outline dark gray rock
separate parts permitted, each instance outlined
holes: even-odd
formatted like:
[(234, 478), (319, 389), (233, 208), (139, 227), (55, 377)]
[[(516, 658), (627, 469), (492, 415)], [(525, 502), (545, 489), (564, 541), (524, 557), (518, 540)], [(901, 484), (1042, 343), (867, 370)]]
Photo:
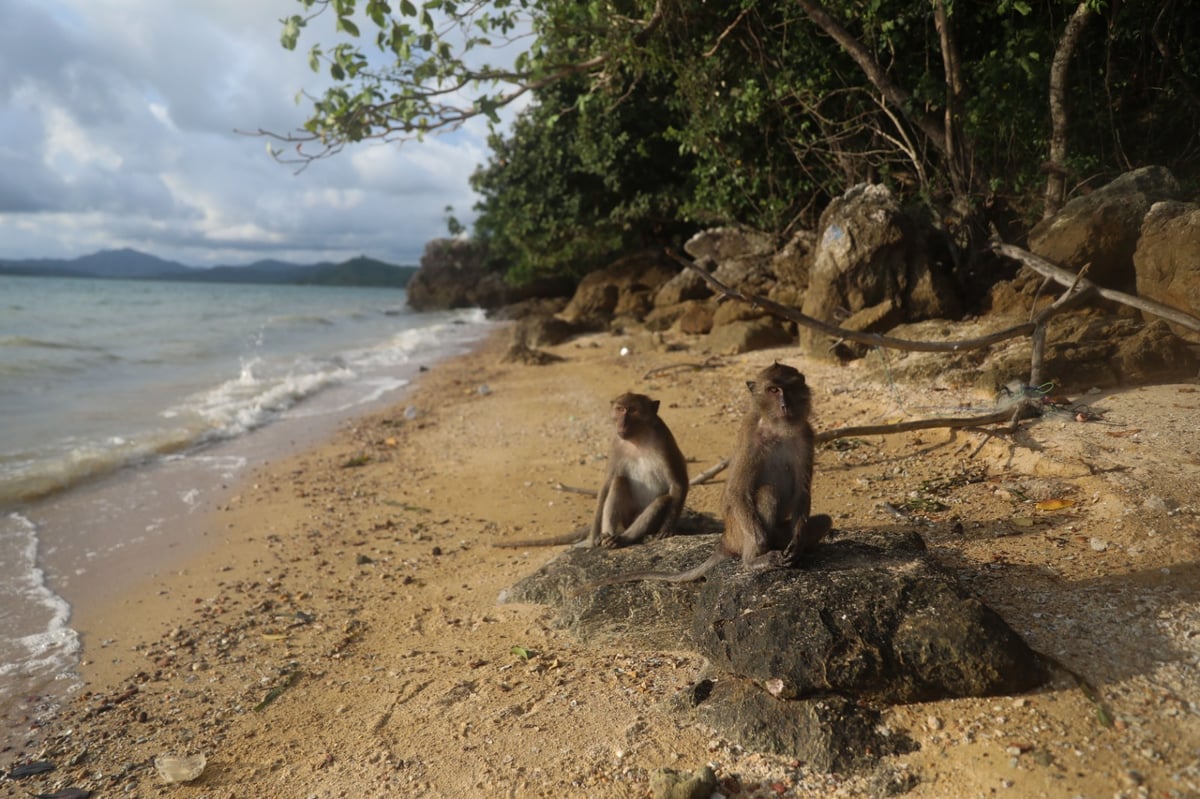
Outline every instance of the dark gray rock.
[(878, 704), (1027, 691), (1047, 678), (1042, 661), (999, 616), (967, 593), (929, 557), (917, 533), (843, 532), (817, 550), (803, 569), (751, 571), (735, 560), (716, 565), (703, 582), (678, 585), (645, 581), (588, 588), (597, 580), (634, 571), (681, 571), (701, 563), (712, 553), (718, 535), (682, 535), (619, 550), (570, 549), (504, 593), (500, 600), (545, 604), (557, 608), (560, 623), (585, 641), (620, 641), (623, 646), (698, 651), (707, 656), (716, 674), (670, 704), (747, 748), (793, 756), (815, 769), (846, 772), (868, 770), (881, 756), (910, 750), (912, 742), (899, 731), (880, 731)]
[(805, 569), (754, 571), (730, 567), (701, 588), (691, 626), (697, 647), (720, 670), (762, 681), (778, 679), (798, 696), (830, 692), (888, 702), (905, 702), (1023, 692), (1039, 685), (1046, 677), (1039, 659), (996, 613), (966, 593), (950, 575), (925, 556), (919, 537), (853, 535), (821, 546)]
[(672, 703), (675, 710), (712, 727), (726, 737), (749, 749), (795, 758), (811, 769), (824, 772), (853, 773), (871, 771), (881, 757), (914, 751), (917, 747), (909, 737), (899, 732), (885, 733), (881, 728), (881, 711), (835, 695), (800, 700), (777, 699), (752, 682), (738, 677), (722, 677), (715, 680), (703, 680), (691, 691), (675, 697)]
[(674, 585), (657, 582), (645, 582), (606, 586), (576, 593), (581, 586), (603, 578), (634, 571), (681, 571), (707, 558), (715, 544), (716, 536), (677, 536), (618, 550), (571, 548), (502, 594), (501, 601), (543, 604), (559, 609), (559, 623), (582, 640), (620, 640), (636, 647), (692, 649), (689, 631), (698, 585)]

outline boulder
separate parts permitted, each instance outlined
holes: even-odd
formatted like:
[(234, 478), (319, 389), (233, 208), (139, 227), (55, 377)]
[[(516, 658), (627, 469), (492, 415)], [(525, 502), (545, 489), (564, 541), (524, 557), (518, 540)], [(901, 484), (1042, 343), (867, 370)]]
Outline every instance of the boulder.
[(706, 347), (712, 352), (722, 354), (737, 354), (793, 344), (796, 336), (783, 322), (772, 316), (734, 321), (712, 329), (707, 338)]
[[(1200, 318), (1200, 205), (1167, 201), (1153, 204), (1144, 219), (1133, 258), (1138, 294)], [(1200, 333), (1177, 325), (1171, 325), (1173, 332), (1189, 341), (1200, 342)]]
[(517, 321), (513, 328), (512, 337), (513, 343), (531, 348), (557, 345), (564, 342), (581, 331), (563, 319), (548, 313), (529, 314)]
[[(942, 317), (951, 318), (961, 315), (962, 304), (951, 274), (927, 257), (922, 236), (888, 189), (882, 185), (860, 184), (833, 201), (822, 215), (819, 238), (813, 256), (801, 310), (807, 315), (826, 322), (836, 323), (835, 315), (840, 311), (850, 314), (888, 302), (903, 310), (905, 322)], [(799, 342), (809, 353), (825, 356), (830, 351), (824, 334), (802, 326)]]
[(797, 700), (778, 699), (750, 680), (726, 676), (713, 680), (701, 680), (693, 690), (675, 697), (672, 704), (675, 710), (714, 729), (748, 749), (797, 759), (814, 771), (845, 774), (873, 771), (882, 757), (907, 753), (917, 749), (917, 745), (907, 734), (884, 729), (881, 710), (835, 695)]
[(918, 535), (857, 533), (820, 547), (805, 569), (752, 572), (731, 561), (701, 587), (692, 619), (692, 636), (695, 646), (717, 669), (760, 681), (779, 680), (790, 695), (804, 696), (831, 693), (889, 703), (907, 703), (957, 697), (1020, 693), (1040, 685), (1047, 677), (1039, 659), (997, 614), (966, 592), (951, 575), (927, 557)]
[(1180, 185), (1168, 170), (1159, 166), (1149, 166), (1129, 172), (1089, 194), (1071, 199), (1056, 216), (1040, 221), (1028, 234), (1030, 251), (1064, 268), (1076, 272), (1089, 263), (1088, 278), (1101, 286), (1127, 292), (1135, 291), (1136, 281), (1133, 258), (1146, 214), (1155, 203), (1179, 198)]
[(710, 305), (706, 303), (693, 301), (685, 304), (685, 310), (676, 322), (676, 326), (681, 333), (692, 335), (708, 334), (712, 329), (714, 324), (714, 314)]
[(619, 550), (570, 549), (504, 593), (500, 600), (532, 602), (554, 606), (560, 624), (585, 641), (655, 649), (689, 649), (706, 655), (714, 671), (671, 703), (676, 710), (714, 726), (721, 734), (746, 747), (796, 758), (813, 768), (830, 771), (867, 770), (883, 755), (909, 750), (911, 742), (899, 732), (881, 733), (879, 704), (1027, 691), (1047, 679), (1045, 664), (999, 616), (964, 589), (928, 555), (918, 534), (847, 531), (817, 549), (803, 569), (750, 570), (736, 560), (717, 565), (701, 583), (675, 584), (648, 581), (578, 589), (613, 575), (645, 570), (680, 571), (703, 561), (714, 548), (718, 535), (677, 536)]
[(675, 306), (681, 303), (693, 300), (703, 300), (712, 296), (713, 292), (708, 283), (694, 269), (684, 269), (665, 283), (656, 293), (654, 299), (655, 308)]
[(613, 315), (619, 313), (641, 318), (648, 312), (652, 304), (654, 294), (679, 271), (663, 253), (656, 251), (646, 251), (621, 258), (603, 269), (592, 272), (584, 277), (566, 308), (561, 313), (562, 318), (571, 323), (597, 329), (605, 327)]
[(716, 264), (711, 273), (725, 285), (744, 293), (765, 295), (775, 283), (775, 276), (771, 269), (771, 262), (775, 249), (773, 238), (769, 234), (747, 228), (730, 226), (701, 231), (684, 244), (684, 250), (699, 262)]

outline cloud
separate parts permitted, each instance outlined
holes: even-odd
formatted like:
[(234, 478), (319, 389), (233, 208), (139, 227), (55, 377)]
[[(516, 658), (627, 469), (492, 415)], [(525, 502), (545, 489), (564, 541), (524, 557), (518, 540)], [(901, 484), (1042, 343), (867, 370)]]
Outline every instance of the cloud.
[[(486, 126), (472, 122), (453, 134), (402, 145), (363, 143), (299, 173), (270, 159), (264, 138), (237, 132), (266, 129), (284, 133), (300, 126), (308, 108), (293, 101), (299, 91), (321, 89), (302, 52), (287, 52), (279, 44), (280, 18), (301, 11), (296, 0), (3, 0), (0, 13), (0, 258), (77, 256), (100, 249), (130, 246), (189, 264), (242, 263), (266, 256), (308, 261), (343, 258), (363, 253), (400, 263), (415, 263), (429, 239), (445, 235), (446, 205), (461, 220), (470, 221), (476, 200), (467, 179), (486, 156)], [(300, 50), (320, 38), (302, 39)]]

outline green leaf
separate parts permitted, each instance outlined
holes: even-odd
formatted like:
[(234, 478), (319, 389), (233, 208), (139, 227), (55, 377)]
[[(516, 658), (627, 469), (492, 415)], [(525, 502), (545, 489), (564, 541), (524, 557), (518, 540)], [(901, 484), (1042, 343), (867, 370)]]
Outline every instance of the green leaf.
[(409, 0), (401, 0), (400, 5), (400, 10), (403, 15), (411, 17), (417, 16), (417, 10), (414, 4)]
[(294, 50), (301, 30), (305, 24), (304, 19), (297, 15), (294, 15), (286, 20), (281, 36), (281, 43), (284, 48), (288, 50)]

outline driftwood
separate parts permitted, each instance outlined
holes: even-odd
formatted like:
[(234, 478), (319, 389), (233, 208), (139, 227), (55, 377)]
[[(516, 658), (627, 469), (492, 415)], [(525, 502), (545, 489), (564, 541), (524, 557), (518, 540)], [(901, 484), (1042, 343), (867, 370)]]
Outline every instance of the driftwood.
[(1081, 291), (1090, 291), (1104, 299), (1120, 303), (1159, 317), (1169, 322), (1200, 332), (1200, 319), (1180, 310), (1146, 298), (1134, 296), (1118, 291), (1101, 287), (1084, 277), (1082, 273), (1077, 275), (1050, 262), (1032, 253), (1015, 246), (996, 242), (992, 248), (997, 254), (1017, 261), (1034, 271), (1064, 286), (1078, 285)]
[[(985, 336), (969, 339), (935, 342), (910, 340), (842, 328), (806, 315), (796, 309), (757, 295), (747, 295), (726, 285), (688, 259), (668, 248), (667, 255), (685, 267), (693, 270), (720, 294), (749, 304), (771, 314), (837, 338), (879, 347), (922, 352), (957, 352), (978, 349), (1011, 339), (1026, 336), (1031, 338), (1032, 352), (1028, 385), (1040, 385), (1043, 381), (1045, 340), (1048, 324), (1054, 316), (1095, 296), (1125, 304), (1200, 332), (1200, 320), (1176, 309), (1148, 300), (1100, 287), (1085, 277), (1084, 271), (1076, 275), (1018, 247), (997, 242), (992, 248), (1000, 255), (1016, 260), (1045, 277), (1068, 288), (1061, 296), (1027, 322)], [(815, 440), (822, 442), (853, 436), (887, 434), (937, 428), (966, 428), (1008, 422), (1012, 431), (1020, 420), (1040, 415), (1040, 401), (1025, 396), (1013, 407), (973, 417), (923, 419), (887, 425), (835, 429), (818, 433)]]
[(654, 368), (645, 373), (642, 378), (644, 380), (670, 372), (676, 371), (693, 370), (700, 370), (716, 368), (722, 365), (723, 359), (718, 356), (711, 356), (700, 363), (682, 363), (672, 364)]

